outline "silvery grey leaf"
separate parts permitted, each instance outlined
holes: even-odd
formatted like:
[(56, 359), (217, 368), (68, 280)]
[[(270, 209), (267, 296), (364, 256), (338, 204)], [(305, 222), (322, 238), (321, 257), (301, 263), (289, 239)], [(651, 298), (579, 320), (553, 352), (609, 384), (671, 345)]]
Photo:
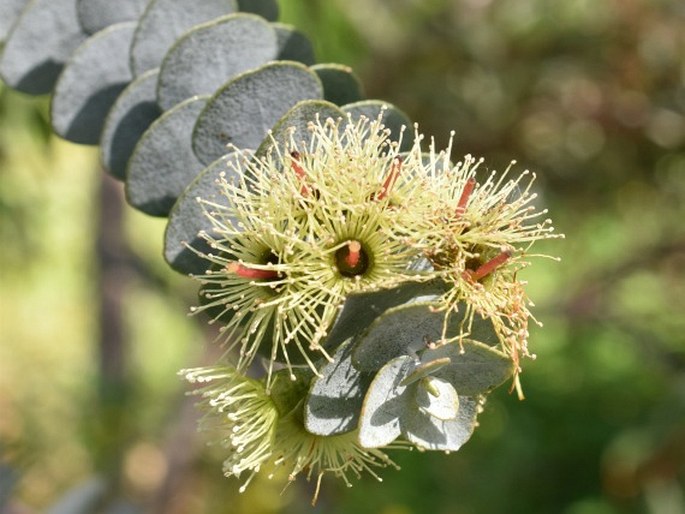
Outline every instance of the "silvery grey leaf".
[(181, 35), (195, 26), (212, 20), (219, 17), (236, 12), (238, 8), (236, 0), (204, 0), (200, 1), (180, 0), (150, 0), (138, 23), (130, 51), (131, 68), (136, 77), (148, 70), (159, 67), (164, 56), (172, 45)]
[(193, 135), (193, 147), (199, 159), (204, 163), (208, 163), (225, 154), (229, 145), (241, 148), (257, 148), (267, 135), (268, 131), (294, 106), (300, 101), (321, 98), (322, 92), (321, 83), (313, 72), (300, 63), (284, 61), (270, 63), (240, 75), (226, 84), (214, 94), (198, 118)]
[(126, 192), (129, 203), (143, 212), (155, 216), (166, 216), (182, 192), (202, 170), (204, 167), (192, 151), (191, 142), (192, 128), (199, 113), (206, 104), (208, 97), (195, 97), (185, 101), (160, 116), (145, 132), (137, 144), (131, 157), (127, 169)]
[(54, 131), (62, 137), (76, 143), (87, 144), (98, 144), (106, 116), (119, 94), (132, 79), (128, 61), (128, 51), (136, 22), (127, 22), (110, 26), (87, 39), (74, 53), (67, 63), (56, 84), (51, 103), (51, 120)]
[(401, 356), (390, 361), (379, 370), (369, 387), (368, 392), (363, 402), (359, 425), (359, 444), (365, 448), (373, 448), (386, 446), (395, 440), (401, 433), (400, 417), (409, 409), (417, 409), (411, 397), (411, 389), (400, 385), (402, 380), (414, 366), (413, 359), (407, 356)]
[(105, 169), (116, 178), (124, 181), (128, 161), (138, 141), (145, 131), (162, 113), (156, 101), (156, 84), (159, 70), (150, 70), (140, 76), (128, 85), (119, 96), (107, 115), (100, 142), (101, 161)]
[(276, 31), (278, 46), (278, 52), (277, 59), (295, 61), (308, 65), (312, 65), (315, 61), (314, 50), (310, 41), (305, 35), (294, 27), (290, 25), (279, 23), (271, 24)]
[(357, 371), (352, 365), (350, 341), (340, 346), (332, 357), (333, 361), (327, 364), (319, 370), (322, 376), (313, 378), (309, 393), (305, 401), (305, 428), (311, 433), (327, 436), (344, 433), (354, 430), (357, 426), (364, 397), (374, 375)]
[(363, 99), (362, 86), (360, 80), (350, 67), (339, 64), (327, 63), (329, 64), (318, 64), (311, 67), (313, 71), (317, 74), (322, 82), (324, 90), (324, 99), (337, 105), (341, 106), (359, 101)]
[(109, 26), (118, 23), (137, 20), (143, 12), (149, 0), (77, 0), (77, 12), (79, 20), (83, 28), (87, 33), (92, 34)]
[(75, 0), (32, 0), (27, 4), (13, 25), (0, 57), (0, 76), (7, 85), (22, 92), (34, 95), (46, 94), (52, 90), (65, 63), (74, 51), (87, 37), (78, 20)]
[(28, 0), (4, 0), (0, 5), (0, 42), (4, 41), (7, 37), (8, 34), (18, 19), (22, 11), (28, 3)]
[(200, 199), (220, 205), (229, 205), (226, 197), (222, 195), (218, 181), (223, 174), (226, 180), (230, 182), (239, 175), (233, 165), (244, 159), (249, 159), (251, 153), (247, 151), (233, 152), (222, 157), (205, 168), (188, 186), (179, 197), (169, 215), (169, 220), (166, 227), (164, 243), (164, 257), (173, 269), (184, 274), (204, 274), (209, 266), (209, 261), (199, 256), (187, 246), (193, 247), (197, 252), (209, 253), (211, 249), (205, 239), (200, 236), (201, 231), (211, 232), (213, 226), (206, 214)]
[(181, 101), (196, 95), (211, 95), (221, 86), (239, 74), (262, 65), (267, 62), (276, 58), (278, 50), (275, 28), (257, 15), (238, 13), (221, 17), (195, 27), (176, 40), (163, 59), (160, 68), (157, 96), (160, 107), (166, 111)]

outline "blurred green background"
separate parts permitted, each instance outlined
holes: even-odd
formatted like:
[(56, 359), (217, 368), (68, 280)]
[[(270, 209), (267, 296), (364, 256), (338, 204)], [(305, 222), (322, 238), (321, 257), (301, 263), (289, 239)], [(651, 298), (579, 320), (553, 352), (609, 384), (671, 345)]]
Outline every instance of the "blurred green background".
[(327, 478), (317, 507), (308, 507), (312, 486), (301, 480), (282, 493), (285, 477), (256, 480), (244, 495), (238, 495), (239, 481), (222, 478), (219, 455), (195, 431), (195, 413), (176, 371), (212, 361), (211, 335), (200, 320), (184, 316), (194, 299), (195, 283), (168, 270), (161, 257), (164, 220), (147, 218), (122, 204), (121, 186), (102, 176), (94, 149), (68, 144), (49, 134), (46, 99), (29, 98), (2, 87), (0, 103), (0, 514), (77, 514), (76, 504), (92, 505), (82, 512), (177, 514), (357, 513), (362, 514), (618, 513), (685, 514), (685, 110), (685, 2), (677, 0), (281, 0), (282, 18), (312, 36), (320, 62), (335, 61), (355, 67), (369, 96), (394, 102), (443, 146), (453, 128), (456, 132), (455, 154), (483, 155), (490, 169), (503, 169), (511, 159), (537, 172), (540, 204), (546, 206), (566, 240), (541, 244), (539, 251), (562, 256), (561, 264), (539, 259), (527, 273), (536, 315), (546, 326), (531, 333), (531, 346), (538, 359), (524, 363), (523, 384), (527, 399), (521, 403), (504, 388), (491, 396), (473, 439), (455, 455), (394, 452), (402, 471), (386, 470), (381, 484), (367, 476), (349, 489)]

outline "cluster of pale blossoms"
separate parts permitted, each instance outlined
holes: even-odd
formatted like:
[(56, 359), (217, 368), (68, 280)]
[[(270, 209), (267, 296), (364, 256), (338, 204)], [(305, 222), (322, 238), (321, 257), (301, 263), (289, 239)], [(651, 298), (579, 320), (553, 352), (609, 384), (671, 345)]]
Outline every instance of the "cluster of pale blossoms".
[[(530, 355), (527, 346), (530, 304), (517, 272), (527, 265), (532, 243), (556, 236), (545, 211), (535, 209), (531, 173), (510, 178), (511, 171), (479, 177), (481, 162), (467, 156), (454, 166), (450, 161), (451, 146), (438, 153), (432, 142), (424, 153), (422, 136), (415, 130), (413, 147), (400, 153), (401, 139), (393, 142), (380, 120), (348, 119), (312, 122), (305, 138), (293, 131), (288, 144), (274, 144), (263, 156), (236, 162), (232, 180), (219, 179), (220, 201), (201, 201), (213, 228), (203, 235), (213, 250), (204, 256), (211, 264), (201, 280), (201, 306), (195, 310), (207, 313), (220, 327), (228, 364), (183, 371), (189, 381), (204, 384), (196, 392), (206, 413), (202, 426), (215, 432), (229, 453), (224, 469), (227, 476), (250, 472), (247, 484), (262, 467), (288, 466), (291, 479), (302, 472), (319, 480), (327, 472), (340, 477), (349, 485), (347, 474), (357, 475), (374, 467), (393, 464), (379, 448), (365, 448), (354, 430), (338, 435), (319, 435), (308, 432), (303, 422), (304, 400), (312, 380), (321, 377), (324, 366), (334, 360), (340, 337), (330, 345), (328, 337), (350, 295), (383, 291), (409, 283), (439, 283), (441, 292), (430, 297), (430, 309), (443, 317), (441, 336), (425, 343), (431, 349), (470, 340), (474, 320), (487, 320), (497, 340), (489, 345), (511, 360), (513, 383), (518, 388), (520, 357)], [(249, 378), (257, 362), (264, 363), (264, 378)], [(459, 316), (458, 330), (450, 330), (452, 316)], [(399, 438), (392, 445), (411, 446)], [(428, 389), (436, 399), (440, 391)]]

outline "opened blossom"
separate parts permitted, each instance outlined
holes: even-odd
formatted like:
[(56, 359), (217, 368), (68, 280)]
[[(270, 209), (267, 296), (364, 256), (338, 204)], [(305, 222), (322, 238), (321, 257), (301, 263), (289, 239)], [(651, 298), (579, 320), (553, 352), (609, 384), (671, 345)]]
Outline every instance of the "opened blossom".
[(424, 233), (416, 244), (421, 245), (434, 270), (448, 285), (448, 289), (440, 300), (440, 307), (446, 311), (446, 319), (450, 312), (458, 310), (463, 301), (466, 306), (465, 326), (459, 337), (467, 336), (475, 314), (491, 320), (498, 334), (502, 348), (509, 353), (519, 369), (520, 356), (530, 356), (528, 348), (528, 324), (531, 319), (535, 321), (529, 309), (533, 305), (526, 295), (524, 282), (518, 278), (518, 272), (529, 265), (531, 257), (553, 257), (531, 253), (531, 248), (536, 241), (561, 237), (555, 232), (546, 210), (538, 210), (534, 205), (537, 195), (533, 191), (535, 176), (527, 171), (512, 177), (513, 162), (503, 174), (492, 172), (479, 181), (479, 167), (484, 162), (467, 155), (460, 163), (443, 173), (433, 173), (429, 182), (435, 206), (424, 218)]
[(380, 449), (365, 449), (358, 443), (356, 432), (327, 437), (311, 434), (305, 430), (303, 422), (302, 382), (292, 381), (281, 373), (276, 375), (274, 386), (268, 391), (264, 382), (247, 377), (230, 366), (212, 366), (210, 367), (183, 370), (179, 373), (190, 382), (199, 386), (193, 393), (201, 398), (198, 404), (204, 415), (200, 422), (201, 430), (208, 432), (218, 444), (228, 452), (223, 466), (226, 477), (248, 475), (240, 489), (242, 493), (262, 468), (268, 469), (268, 478), (273, 478), (276, 469), (283, 468), (287, 471), (289, 484), (302, 474), (309, 480), (316, 479), (315, 504), (323, 477), (328, 474), (341, 479), (346, 485), (351, 486), (350, 477), (359, 479), (365, 472), (380, 481), (376, 468), (399, 467)]

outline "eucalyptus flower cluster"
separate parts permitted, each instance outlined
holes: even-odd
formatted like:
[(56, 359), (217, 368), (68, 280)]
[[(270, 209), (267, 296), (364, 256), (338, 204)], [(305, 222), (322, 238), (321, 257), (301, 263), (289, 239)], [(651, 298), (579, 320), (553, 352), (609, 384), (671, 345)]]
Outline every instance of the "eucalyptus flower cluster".
[[(439, 153), (432, 142), (424, 153), (423, 138), (415, 127), (409, 151), (402, 151), (406, 130), (395, 140), (379, 118), (316, 118), (304, 134), (289, 128), (250, 158), (234, 160), (216, 182), (220, 195), (210, 200), (197, 198), (211, 227), (200, 234), (210, 251), (194, 250), (208, 262), (208, 271), (195, 277), (201, 282), (201, 304), (195, 312), (205, 312), (219, 325), (226, 354), (219, 366), (183, 372), (189, 381), (206, 383), (198, 391), (206, 422), (228, 452), (224, 470), (228, 476), (253, 475), (264, 466), (288, 466), (291, 480), (301, 473), (317, 479), (317, 491), (326, 472), (342, 478), (349, 485), (348, 474), (378, 476), (373, 468), (394, 465), (381, 449), (395, 447), (456, 451), (470, 438), (488, 392), (509, 379), (519, 388), (520, 355), (528, 355), (529, 301), (517, 272), (529, 264), (530, 248), (536, 240), (556, 237), (544, 210), (534, 208), (533, 177), (526, 172), (510, 179), (511, 171), (479, 177), (480, 162), (468, 156), (454, 166), (450, 161), (451, 146)], [(251, 378), (260, 365), (265, 370), (261, 379)]]

